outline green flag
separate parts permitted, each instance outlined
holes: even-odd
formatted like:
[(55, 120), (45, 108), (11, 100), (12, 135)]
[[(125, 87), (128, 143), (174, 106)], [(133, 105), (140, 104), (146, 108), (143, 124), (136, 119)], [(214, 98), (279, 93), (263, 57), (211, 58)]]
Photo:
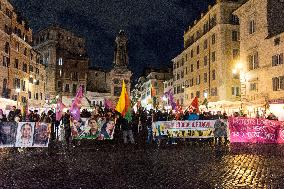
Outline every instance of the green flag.
[(128, 122), (132, 121), (131, 107), (129, 107), (128, 110), (125, 115), (125, 119), (129, 121)]

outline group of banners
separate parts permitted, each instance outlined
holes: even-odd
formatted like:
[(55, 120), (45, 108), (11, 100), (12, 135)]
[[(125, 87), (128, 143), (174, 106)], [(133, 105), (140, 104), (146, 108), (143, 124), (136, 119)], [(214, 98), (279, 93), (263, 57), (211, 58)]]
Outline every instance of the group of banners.
[(114, 133), (115, 125), (114, 121), (110, 120), (106, 121), (104, 118), (94, 119), (91, 118), (87, 120), (82, 120), (76, 121), (78, 120), (73, 120), (71, 123), (71, 130), (72, 138), (75, 139), (86, 139), (105, 140), (112, 140), (113, 138)]
[[(193, 121), (162, 121), (154, 122), (152, 126), (152, 131), (153, 137), (154, 139), (163, 136), (167, 136), (173, 138), (210, 138), (214, 137), (214, 133), (216, 136), (216, 131), (218, 130), (220, 134), (226, 135), (227, 127), (227, 121), (225, 120), (195, 120)], [(219, 129), (214, 129), (214, 128), (218, 128)]]
[(165, 136), (173, 138), (203, 138), (222, 137), (226, 137), (228, 136), (231, 143), (241, 142), (256, 143), (284, 143), (284, 122), (265, 119), (250, 118), (240, 117), (232, 117), (228, 119), (228, 128), (227, 125), (227, 121), (222, 119), (214, 120), (204, 120), (182, 121), (163, 121), (153, 122), (152, 129), (153, 139)]
[(12, 122), (1, 122), (0, 125), (0, 147), (48, 147), (50, 132), (51, 125), (49, 123), (39, 122), (18, 122), (20, 123)]

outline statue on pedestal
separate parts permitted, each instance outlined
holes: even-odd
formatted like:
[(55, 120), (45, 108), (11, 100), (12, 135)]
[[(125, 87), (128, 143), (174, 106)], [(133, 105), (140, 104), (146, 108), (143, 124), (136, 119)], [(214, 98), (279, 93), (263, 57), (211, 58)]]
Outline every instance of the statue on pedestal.
[(115, 51), (114, 60), (115, 67), (127, 67), (127, 66), (129, 62), (128, 57), (128, 53), (127, 44), (128, 40), (126, 35), (124, 31), (122, 30), (121, 29), (115, 41), (116, 43)]

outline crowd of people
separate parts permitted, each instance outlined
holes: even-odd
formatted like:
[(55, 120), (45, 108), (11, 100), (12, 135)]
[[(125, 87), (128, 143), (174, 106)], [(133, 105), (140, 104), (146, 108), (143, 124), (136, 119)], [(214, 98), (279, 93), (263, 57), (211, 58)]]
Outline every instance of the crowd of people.
[[(20, 110), (13, 106), (8, 115), (4, 115), (3, 111), (0, 108), (0, 122), (26, 122), (42, 122), (51, 123), (51, 134), (50, 138), (52, 142), (60, 138), (60, 132), (62, 137), (67, 144), (71, 144), (71, 141), (81, 136), (83, 132), (81, 126), (83, 122), (82, 120), (85, 119), (89, 120), (87, 131), (85, 131), (89, 137), (103, 140), (104, 139), (112, 139), (117, 142), (130, 143), (134, 144), (135, 143), (153, 143), (152, 132), (152, 123), (158, 121), (187, 120), (208, 120), (227, 119), (228, 115), (224, 112), (218, 111), (216, 113), (208, 112), (197, 112), (197, 109), (180, 112), (153, 110), (147, 110), (143, 108), (139, 108), (136, 112), (132, 111), (130, 120), (122, 116), (117, 112), (113, 110), (104, 108), (97, 106), (91, 112), (85, 109), (81, 111), (81, 120), (73, 120), (73, 119), (68, 110), (63, 114), (61, 120), (57, 122), (55, 112), (52, 110), (39, 114), (38, 110), (30, 111), (25, 117)], [(273, 114), (269, 114), (267, 119), (278, 120)], [(241, 115), (236, 112), (231, 116), (238, 117), (247, 115)], [(106, 126), (112, 122), (115, 126), (113, 128)], [(226, 143), (227, 141), (227, 136), (223, 133), (223, 135)], [(216, 136), (217, 140), (221, 140), (219, 136)], [(96, 125), (101, 125), (101, 128), (100, 128)]]

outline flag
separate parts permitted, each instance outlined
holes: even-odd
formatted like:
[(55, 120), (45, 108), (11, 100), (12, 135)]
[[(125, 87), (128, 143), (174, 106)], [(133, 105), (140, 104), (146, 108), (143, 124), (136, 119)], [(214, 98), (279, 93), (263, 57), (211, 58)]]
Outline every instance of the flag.
[(171, 89), (165, 93), (163, 94), (168, 98), (168, 102), (174, 111), (175, 107), (176, 109), (176, 103), (174, 101), (174, 97), (172, 91), (172, 89)]
[(58, 100), (57, 102), (56, 111), (56, 121), (60, 121), (61, 117), (62, 119), (62, 114), (63, 110), (66, 106), (60, 101), (62, 100)]
[(175, 108), (176, 112), (180, 113), (184, 112), (182, 111), (182, 107), (179, 103), (179, 100), (177, 100), (176, 107)]
[(72, 104), (70, 109), (70, 113), (73, 118), (78, 121), (80, 119), (80, 115), (81, 101), (83, 97), (83, 91), (82, 86), (80, 86), (78, 91), (77, 92), (76, 96)]
[(156, 91), (151, 82), (151, 97), (155, 97), (156, 95)]
[(128, 122), (132, 121), (131, 107), (129, 107), (127, 113), (126, 111), (125, 119), (129, 121)]
[(192, 107), (197, 110), (197, 113), (199, 113), (199, 108), (198, 99), (199, 98), (195, 97), (191, 104)]
[(115, 110), (121, 113), (124, 118), (130, 106), (130, 101), (129, 97), (127, 93), (126, 86), (124, 81), (123, 79), (122, 89), (118, 102), (116, 106), (116, 109)]
[(202, 104), (203, 105), (205, 105), (208, 110), (208, 102), (207, 98), (205, 98)]
[(106, 99), (105, 97), (104, 102), (104, 107), (107, 109), (114, 109), (114, 107), (112, 101), (110, 99)]

